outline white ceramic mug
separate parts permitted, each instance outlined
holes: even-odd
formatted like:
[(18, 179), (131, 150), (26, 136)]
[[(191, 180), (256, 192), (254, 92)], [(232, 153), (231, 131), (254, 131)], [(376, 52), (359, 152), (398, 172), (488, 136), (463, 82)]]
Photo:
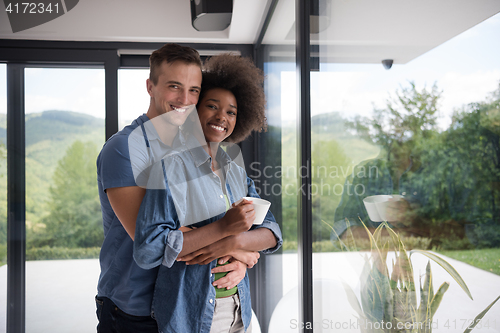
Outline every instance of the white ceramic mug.
[(271, 204), (270, 202), (264, 199), (252, 197), (244, 197), (245, 200), (251, 201), (254, 207), (255, 213), (255, 219), (253, 223), (253, 224), (258, 225), (262, 224), (268, 211)]

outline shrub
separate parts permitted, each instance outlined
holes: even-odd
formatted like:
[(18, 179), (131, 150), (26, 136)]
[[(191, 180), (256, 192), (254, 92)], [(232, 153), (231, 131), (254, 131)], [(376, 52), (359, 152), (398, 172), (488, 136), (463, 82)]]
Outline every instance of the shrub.
[(83, 248), (76, 248), (54, 247), (44, 246), (39, 248), (31, 248), (26, 251), (26, 260), (40, 260), (63, 259), (89, 259), (98, 258), (100, 251), (100, 247)]
[(491, 220), (484, 223), (473, 224), (469, 224), (465, 226), (466, 235), (469, 241), (473, 244), (475, 248), (491, 248), (500, 247), (500, 225)]
[(474, 248), (473, 244), (466, 238), (451, 237), (447, 238), (441, 238), (439, 241), (439, 245), (432, 247), (436, 250), (468, 250)]

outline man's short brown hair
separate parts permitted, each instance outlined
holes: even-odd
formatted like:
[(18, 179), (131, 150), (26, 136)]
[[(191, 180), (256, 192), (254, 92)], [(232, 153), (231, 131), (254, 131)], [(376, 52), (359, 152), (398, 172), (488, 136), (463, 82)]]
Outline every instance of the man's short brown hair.
[(159, 75), (160, 75), (159, 70), (163, 62), (172, 63), (178, 61), (184, 62), (186, 64), (194, 64), (202, 68), (202, 63), (198, 52), (193, 48), (172, 43), (168, 43), (152, 53), (149, 60), (150, 66), (150, 74), (149, 78), (155, 86), (157, 84)]

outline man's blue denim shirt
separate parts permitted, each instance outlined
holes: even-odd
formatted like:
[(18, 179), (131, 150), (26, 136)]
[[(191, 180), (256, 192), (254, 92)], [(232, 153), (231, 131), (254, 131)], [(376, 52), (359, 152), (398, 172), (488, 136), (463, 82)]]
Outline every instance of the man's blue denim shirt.
[[(177, 262), (176, 258), (182, 249), (183, 235), (179, 227), (185, 225), (200, 227), (218, 220), (224, 216), (226, 208), (220, 180), (211, 170), (211, 158), (193, 136), (185, 141), (185, 149), (175, 150), (152, 168), (149, 181), (155, 184), (149, 184), (138, 215), (134, 243), (134, 258), (140, 267), (148, 269), (160, 266), (156, 282), (152, 308), (154, 316), (157, 321), (160, 332), (210, 332), (215, 302), (215, 289), (212, 285), (214, 278), (210, 270), (216, 266), (216, 260), (207, 265), (187, 265), (183, 262)], [(247, 175), (244, 169), (232, 161), (222, 148), (218, 148), (216, 159), (224, 170), (226, 191), (229, 200), (232, 204), (244, 196), (259, 197), (253, 182)], [(243, 323), (246, 331), (251, 321), (251, 304), (248, 275), (237, 286), (240, 300)], [(281, 231), (270, 210), (263, 223), (252, 228), (266, 228), (272, 231), (278, 244), (273, 248), (261, 252), (272, 253), (282, 245)], [(163, 184), (159, 189), (158, 182)]]

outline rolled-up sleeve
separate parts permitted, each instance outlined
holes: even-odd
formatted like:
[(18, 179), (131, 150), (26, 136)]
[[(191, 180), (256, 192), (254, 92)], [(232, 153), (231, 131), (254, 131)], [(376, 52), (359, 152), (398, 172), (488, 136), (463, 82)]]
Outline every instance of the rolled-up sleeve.
[(133, 255), (136, 262), (141, 268), (148, 269), (158, 266), (162, 264), (170, 268), (174, 263), (183, 246), (183, 233), (179, 230), (179, 224), (174, 203), (167, 183), (165, 189), (147, 189), (146, 193), (141, 205), (136, 222), (136, 226)]
[[(269, 209), (262, 224), (258, 225), (253, 225), (251, 229), (267, 228), (273, 233), (276, 239), (276, 245), (272, 248), (266, 249), (260, 252), (264, 254), (270, 254), (275, 252), (281, 247), (283, 242), (281, 230), (272, 213)], [(251, 178), (247, 177), (248, 196), (251, 197), (260, 198), (256, 191), (254, 183)]]

